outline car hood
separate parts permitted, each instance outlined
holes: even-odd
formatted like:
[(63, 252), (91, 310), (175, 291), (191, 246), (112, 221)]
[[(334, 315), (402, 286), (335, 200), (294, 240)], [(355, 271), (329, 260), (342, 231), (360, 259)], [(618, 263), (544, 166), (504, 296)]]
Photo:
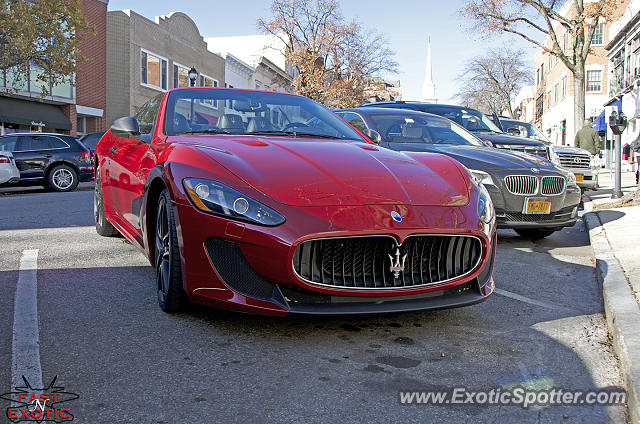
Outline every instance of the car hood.
[(448, 206), (465, 206), (469, 199), (467, 180), (451, 160), (440, 155), (424, 154), (417, 159), (405, 154), (365, 143), (315, 139), (276, 137), (218, 136), (196, 136), (182, 141), (192, 145), (224, 167), (255, 190), (282, 203), (295, 206), (324, 206), (376, 204)]
[(537, 168), (541, 170), (556, 170), (556, 167), (550, 162), (539, 157), (523, 153), (512, 151), (504, 151), (499, 149), (487, 147), (465, 146), (438, 146), (436, 150), (457, 160), (469, 168), (480, 170), (522, 170), (530, 173), (531, 168)]
[(587, 155), (591, 155), (591, 153), (587, 150), (576, 147), (568, 146), (553, 146), (554, 151), (557, 153), (581, 154)]
[(473, 134), (480, 139), (488, 141), (496, 144), (515, 145), (540, 146), (545, 146), (545, 143), (536, 140), (500, 133), (474, 132)]

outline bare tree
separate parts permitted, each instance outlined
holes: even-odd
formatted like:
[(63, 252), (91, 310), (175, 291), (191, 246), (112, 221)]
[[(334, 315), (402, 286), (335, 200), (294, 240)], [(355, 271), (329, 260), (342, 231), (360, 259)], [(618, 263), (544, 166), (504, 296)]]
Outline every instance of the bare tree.
[(483, 110), (494, 111), (498, 114), (506, 110), (510, 117), (514, 117), (511, 103), (521, 87), (532, 82), (532, 72), (527, 68), (527, 64), (523, 61), (524, 51), (505, 48), (498, 50), (490, 50), (487, 55), (473, 58), (465, 64), (465, 70), (458, 78), (462, 86), (456, 97), (464, 104)]
[(48, 93), (50, 86), (66, 82), (77, 69), (77, 64), (84, 59), (79, 50), (79, 39), (88, 33), (95, 33), (95, 29), (89, 25), (80, 10), (80, 0), (68, 0), (8, 1), (0, 1), (0, 69), (6, 71), (11, 77), (11, 83), (15, 86), (25, 85), (30, 75), (33, 86), (32, 92), (38, 89), (45, 97)]
[(365, 32), (357, 21), (346, 22), (339, 9), (339, 2), (332, 0), (274, 0), (271, 6), (272, 16), (268, 21), (260, 19), (257, 25), (266, 33), (273, 34), (283, 42), (285, 59), (287, 63), (294, 71), (293, 87), (296, 92), (332, 107), (339, 106), (352, 106), (362, 102), (367, 77), (386, 71), (395, 73), (397, 66), (385, 37), (375, 32)]
[[(574, 119), (576, 123), (584, 122), (585, 114), (585, 64), (590, 51), (591, 42), (595, 31), (602, 18), (611, 19), (616, 7), (624, 0), (598, 0), (590, 2), (583, 0), (566, 0), (570, 4), (563, 9), (565, 0), (466, 0), (466, 4), (460, 12), (473, 23), (473, 29), (487, 34), (504, 32), (514, 34), (541, 48), (544, 52), (558, 57), (574, 76)], [(540, 35), (548, 37), (550, 45), (537, 40)], [(569, 36), (566, 47), (562, 35), (566, 32)]]

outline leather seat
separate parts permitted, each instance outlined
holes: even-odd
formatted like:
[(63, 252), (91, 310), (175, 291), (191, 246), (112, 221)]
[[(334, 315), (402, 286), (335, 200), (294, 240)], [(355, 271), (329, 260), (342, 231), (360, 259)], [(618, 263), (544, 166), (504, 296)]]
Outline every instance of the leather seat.
[(269, 131), (273, 130), (273, 127), (268, 119), (259, 116), (257, 117), (250, 118), (248, 124), (247, 128), (247, 132), (252, 132)]
[(218, 128), (223, 129), (229, 132), (235, 134), (240, 134), (245, 132), (245, 128), (244, 123), (241, 116), (234, 114), (223, 114), (220, 118), (218, 124)]
[(174, 134), (178, 134), (183, 133), (187, 131), (191, 131), (187, 120), (182, 114), (176, 112), (174, 115), (173, 122), (172, 122)]

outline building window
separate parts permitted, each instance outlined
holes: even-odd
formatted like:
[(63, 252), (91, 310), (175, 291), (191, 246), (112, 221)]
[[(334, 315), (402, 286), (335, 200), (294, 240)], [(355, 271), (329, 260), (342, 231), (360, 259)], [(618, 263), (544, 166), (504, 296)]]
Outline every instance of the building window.
[(544, 100), (543, 95), (540, 95), (536, 100), (536, 116), (539, 120), (542, 116), (544, 111)]
[(548, 68), (551, 69), (553, 64), (553, 62), (552, 64), (553, 55), (549, 54), (549, 59)]
[(548, 91), (547, 94), (547, 109), (550, 109), (551, 107), (551, 91)]
[[(207, 76), (208, 75), (201, 74), (200, 77), (200, 86), (203, 87), (218, 87), (218, 81), (212, 78)], [(201, 100), (200, 103), (203, 104), (208, 105), (217, 109), (218, 105), (217, 101), (211, 100)]]
[(568, 39), (568, 35), (566, 32), (563, 36), (563, 51), (566, 55), (567, 51)]
[(173, 88), (184, 87), (190, 87), (189, 75), (188, 74), (190, 69), (180, 64), (174, 63), (173, 68)]
[(587, 70), (586, 92), (600, 92), (601, 90), (602, 71), (598, 70)]
[(542, 64), (540, 68), (540, 77), (541, 83), (544, 79), (544, 64)]
[(562, 98), (563, 100), (566, 96), (567, 90), (567, 79), (565, 76), (562, 80)]
[(559, 99), (558, 94), (559, 96), (559, 84), (555, 84), (554, 87), (554, 103), (558, 103)]
[(539, 74), (539, 70), (540, 69), (536, 70), (536, 85), (539, 85), (540, 81)]
[(141, 50), (140, 60), (141, 78), (141, 84), (153, 88), (163, 90), (167, 90), (167, 82), (168, 64), (166, 59), (160, 56), (144, 50)]
[(604, 43), (604, 25), (603, 23), (599, 23), (595, 28), (592, 39), (591, 44), (592, 45), (603, 45)]

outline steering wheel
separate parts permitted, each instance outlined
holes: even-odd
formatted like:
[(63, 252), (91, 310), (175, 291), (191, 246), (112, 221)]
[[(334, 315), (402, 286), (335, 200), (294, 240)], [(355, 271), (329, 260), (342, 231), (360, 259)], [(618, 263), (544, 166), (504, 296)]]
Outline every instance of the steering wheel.
[(290, 129), (290, 128), (299, 127), (306, 128), (310, 127), (306, 124), (301, 122), (293, 122), (286, 125), (285, 126), (282, 131), (286, 131)]

